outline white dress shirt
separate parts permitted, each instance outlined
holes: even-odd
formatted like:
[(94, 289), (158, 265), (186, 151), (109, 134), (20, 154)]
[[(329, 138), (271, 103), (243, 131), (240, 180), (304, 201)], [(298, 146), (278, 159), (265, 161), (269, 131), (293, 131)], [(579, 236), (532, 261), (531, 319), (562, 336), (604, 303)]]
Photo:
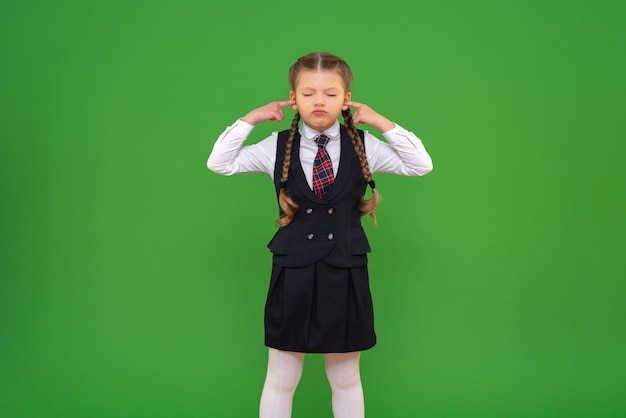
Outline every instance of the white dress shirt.
[[(273, 132), (270, 136), (258, 143), (243, 147), (244, 142), (255, 127), (239, 119), (221, 134), (215, 144), (207, 162), (207, 167), (218, 174), (229, 175), (240, 173), (260, 172), (269, 174), (273, 178), (276, 158), (277, 132)], [(378, 172), (399, 174), (409, 176), (419, 176), (429, 173), (432, 169), (432, 160), (418, 137), (397, 125), (383, 134), (388, 143), (381, 141), (366, 131), (364, 141), (365, 149), (370, 171), (374, 173)], [(312, 171), (314, 159), (318, 148), (314, 140), (320, 133), (303, 123), (299, 128), (301, 137), (300, 146), (300, 161), (308, 183), (312, 188)], [(334, 173), (339, 169), (341, 149), (340, 134), (340, 125), (338, 121), (323, 133), (331, 138), (326, 145), (327, 152), (331, 159)]]

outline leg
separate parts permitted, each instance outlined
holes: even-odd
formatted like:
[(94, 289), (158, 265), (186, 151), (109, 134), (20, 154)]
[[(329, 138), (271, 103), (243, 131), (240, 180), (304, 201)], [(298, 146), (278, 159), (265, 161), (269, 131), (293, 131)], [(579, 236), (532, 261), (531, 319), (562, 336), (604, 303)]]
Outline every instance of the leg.
[(364, 418), (364, 401), (359, 369), (360, 352), (352, 352), (350, 353), (336, 353), (326, 354), (325, 359), (326, 372), (332, 391), (332, 403), (333, 413), (335, 418)]
[(302, 373), (304, 361), (304, 353), (288, 352), (270, 348), (268, 359), (268, 368), (265, 382), (261, 398), (260, 409), (260, 418), (291, 418), (292, 402), (294, 394)]

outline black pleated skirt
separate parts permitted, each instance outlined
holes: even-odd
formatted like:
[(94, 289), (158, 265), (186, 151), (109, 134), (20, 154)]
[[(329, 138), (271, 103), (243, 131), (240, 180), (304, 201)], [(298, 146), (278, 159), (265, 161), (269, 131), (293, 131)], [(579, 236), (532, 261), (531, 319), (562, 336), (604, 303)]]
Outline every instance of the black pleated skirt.
[(374, 346), (376, 342), (372, 301), (369, 284), (367, 265), (353, 268), (337, 268), (320, 261), (315, 264), (300, 268), (290, 268), (273, 264), (269, 289), (265, 309), (265, 344), (270, 347), (286, 351), (313, 353), (340, 353), (366, 350)]

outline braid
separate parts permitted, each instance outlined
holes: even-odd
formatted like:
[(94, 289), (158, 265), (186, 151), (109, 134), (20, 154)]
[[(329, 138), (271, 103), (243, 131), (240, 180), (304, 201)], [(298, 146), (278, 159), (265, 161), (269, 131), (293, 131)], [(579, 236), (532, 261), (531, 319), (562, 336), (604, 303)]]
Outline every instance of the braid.
[(285, 191), (285, 183), (287, 182), (288, 178), (291, 161), (293, 140), (294, 140), (297, 130), (300, 117), (299, 112), (296, 112), (290, 128), (289, 135), (285, 145), (285, 149), (281, 179), (281, 186), (279, 194), (279, 205), (282, 211), (282, 214), (278, 222), (281, 227), (288, 225), (293, 219), (296, 211), (298, 210), (299, 206), (296, 202), (287, 195)]
[(378, 203), (380, 196), (379, 194), (373, 185), (372, 176), (367, 159), (363, 143), (354, 124), (351, 112), (349, 108), (342, 111), (347, 132), (351, 140), (360, 163), (364, 180), (372, 186), (372, 197), (369, 199), (362, 198), (359, 208), (362, 216), (369, 215), (376, 221), (374, 210)]

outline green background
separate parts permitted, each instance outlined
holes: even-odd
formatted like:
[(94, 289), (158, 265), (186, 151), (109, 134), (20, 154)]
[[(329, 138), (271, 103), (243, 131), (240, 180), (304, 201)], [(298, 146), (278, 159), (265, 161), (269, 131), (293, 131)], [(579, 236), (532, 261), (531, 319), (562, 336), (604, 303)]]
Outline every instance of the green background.
[[(384, 200), (377, 211), (380, 226), (364, 221), (373, 249), (370, 262), (379, 344), (361, 357), (367, 416), (449, 418), (626, 417), (625, 188), (624, 102), (626, 72), (624, 6), (618, 1), (386, 1), (371, 5), (355, 2), (63, 1), (4, 2), (0, 8), (1, 263), (0, 300), (0, 418), (255, 417), (266, 366), (262, 319), (271, 256), (265, 246), (275, 230), (276, 206), (270, 179), (267, 175), (217, 176), (204, 166), (214, 141), (227, 125), (256, 106), (288, 97), (287, 70), (298, 56), (325, 49), (346, 58), (355, 74), (352, 96), (419, 135), (434, 159), (434, 172), (420, 179), (378, 174), (376, 181)], [(309, 355), (294, 404), (294, 417), (331, 417), (330, 396), (320, 355)], [(293, 113), (289, 108), (286, 121), (257, 126), (250, 143), (287, 126)]]

